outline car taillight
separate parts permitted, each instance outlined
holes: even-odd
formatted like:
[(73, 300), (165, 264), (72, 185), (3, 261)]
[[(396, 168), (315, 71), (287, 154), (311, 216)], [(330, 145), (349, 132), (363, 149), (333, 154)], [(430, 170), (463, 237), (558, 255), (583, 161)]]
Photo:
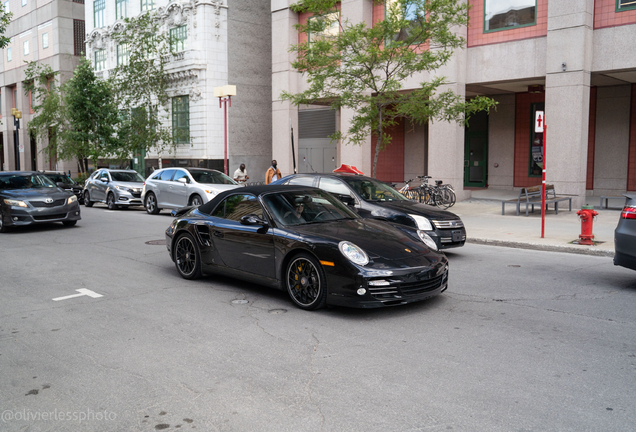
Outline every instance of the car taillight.
[(621, 214), (621, 218), (624, 219), (636, 219), (636, 207), (629, 206), (625, 206)]

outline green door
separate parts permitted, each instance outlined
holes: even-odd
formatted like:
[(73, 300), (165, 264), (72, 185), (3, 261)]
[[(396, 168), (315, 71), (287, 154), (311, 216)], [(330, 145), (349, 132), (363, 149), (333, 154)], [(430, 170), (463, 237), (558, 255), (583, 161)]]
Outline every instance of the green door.
[(464, 186), (469, 187), (485, 187), (487, 179), (488, 137), (488, 132), (476, 132), (466, 131), (465, 138), (464, 178)]

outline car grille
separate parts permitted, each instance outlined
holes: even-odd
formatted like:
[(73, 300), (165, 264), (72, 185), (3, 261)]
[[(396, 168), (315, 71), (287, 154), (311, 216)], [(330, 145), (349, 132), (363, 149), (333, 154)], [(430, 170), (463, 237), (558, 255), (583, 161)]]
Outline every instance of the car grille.
[(134, 192), (133, 191), (132, 196), (135, 198), (141, 198), (141, 192)]
[(43, 201), (30, 201), (30, 204), (34, 207), (38, 208), (47, 207), (54, 207), (64, 205), (66, 201), (66, 199), (60, 199), (56, 200), (51, 203), (46, 203)]
[(432, 220), (433, 225), (437, 228), (440, 229), (452, 229), (465, 227), (461, 219), (457, 219), (455, 220)]
[(433, 291), (441, 287), (446, 282), (447, 278), (448, 272), (444, 272), (443, 274), (429, 279), (417, 281), (406, 281), (401, 278), (389, 279), (390, 286), (376, 287), (370, 286), (367, 288), (370, 294), (375, 298), (379, 300), (394, 300), (397, 298), (414, 296)]
[(33, 216), (33, 219), (37, 221), (51, 220), (58, 219), (62, 219), (66, 217), (66, 214), (56, 214), (52, 215), (45, 215)]

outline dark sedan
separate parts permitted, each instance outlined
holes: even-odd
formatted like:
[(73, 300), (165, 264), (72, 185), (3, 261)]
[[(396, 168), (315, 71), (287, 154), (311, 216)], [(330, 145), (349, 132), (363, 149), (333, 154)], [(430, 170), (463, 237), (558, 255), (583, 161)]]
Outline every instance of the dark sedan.
[(433, 238), (439, 249), (444, 249), (464, 246), (466, 239), (466, 232), (462, 220), (453, 213), (424, 204), (409, 200), (390, 186), (376, 179), (360, 175), (329, 173), (322, 174), (314, 173), (303, 173), (290, 175), (278, 180), (272, 184), (302, 185), (318, 187), (329, 192), (350, 203), (362, 217), (382, 219), (416, 228), (424, 231)]
[(619, 220), (615, 233), (615, 251), (614, 264), (631, 269), (636, 270), (636, 193), (625, 194), (627, 199)]
[(282, 186), (255, 186), (222, 192), (209, 202), (197, 208), (187, 208), (173, 211), (176, 217), (166, 232), (168, 251), (180, 275), (187, 279), (194, 279), (205, 273), (224, 274), (287, 291), (295, 304), (302, 309), (311, 310), (330, 305), (338, 305), (367, 308), (397, 305), (426, 299), (445, 291), (448, 283), (448, 263), (446, 257), (436, 250), (436, 245), (426, 233), (409, 227), (371, 219), (363, 219), (332, 195), (317, 188)]
[(74, 194), (77, 198), (79, 203), (83, 205), (83, 193), (84, 187), (76, 182), (64, 172), (52, 171), (42, 171), (42, 173), (52, 181), (59, 187)]
[(1, 172), (0, 177), (0, 232), (6, 232), (9, 227), (52, 222), (61, 222), (66, 226), (73, 226), (81, 219), (79, 204), (75, 195), (63, 190), (41, 173), (35, 172)]

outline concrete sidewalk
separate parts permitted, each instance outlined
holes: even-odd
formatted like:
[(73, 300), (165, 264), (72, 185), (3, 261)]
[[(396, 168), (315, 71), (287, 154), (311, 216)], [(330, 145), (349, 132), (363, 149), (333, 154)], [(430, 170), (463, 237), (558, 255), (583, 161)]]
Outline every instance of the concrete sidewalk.
[[(482, 190), (484, 191), (473, 191), (473, 198), (457, 203), (448, 210), (460, 216), (466, 228), (468, 242), (531, 249), (609, 256), (614, 256), (614, 231), (620, 217), (621, 209), (599, 209), (599, 198), (590, 197), (586, 204), (593, 205), (599, 214), (594, 221), (593, 230), (597, 244), (593, 246), (584, 246), (575, 244), (581, 231), (581, 223), (576, 213), (580, 208), (574, 208), (570, 212), (566, 203), (560, 203), (558, 216), (554, 211), (552, 204), (546, 213), (545, 224), (545, 237), (541, 239), (541, 206), (535, 206), (535, 212), (526, 217), (524, 206), (520, 215), (516, 216), (515, 206), (506, 205), (506, 215), (501, 215), (501, 200), (516, 199), (518, 194), (513, 191)], [(617, 205), (615, 201), (609, 205)]]

